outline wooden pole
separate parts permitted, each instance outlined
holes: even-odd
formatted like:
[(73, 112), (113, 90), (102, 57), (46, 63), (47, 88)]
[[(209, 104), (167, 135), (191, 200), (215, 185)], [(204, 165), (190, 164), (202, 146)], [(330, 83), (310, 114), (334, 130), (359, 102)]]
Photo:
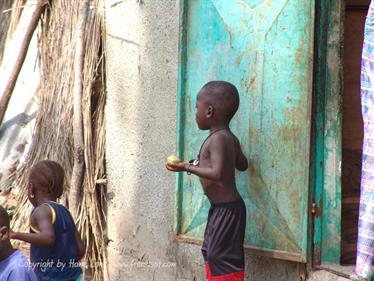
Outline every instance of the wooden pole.
[(2, 123), (4, 116), (17, 81), (17, 79), (22, 68), (22, 66), (25, 60), (30, 43), (41, 16), (48, 1), (44, 0), (39, 0), (33, 13), (20, 47), (19, 53), (4, 90), (1, 96), (0, 103), (0, 124)]
[(76, 43), (76, 51), (74, 61), (74, 72), (73, 105), (74, 112), (73, 121), (74, 156), (74, 160), (70, 190), (68, 198), (69, 200), (69, 208), (74, 219), (76, 219), (78, 214), (79, 204), (81, 196), (85, 165), (84, 156), (84, 139), (83, 118), (82, 109), (83, 87), (83, 74), (85, 54), (85, 31), (88, 13), (88, 6), (89, 0), (82, 0), (79, 10), (78, 21), (78, 27)]

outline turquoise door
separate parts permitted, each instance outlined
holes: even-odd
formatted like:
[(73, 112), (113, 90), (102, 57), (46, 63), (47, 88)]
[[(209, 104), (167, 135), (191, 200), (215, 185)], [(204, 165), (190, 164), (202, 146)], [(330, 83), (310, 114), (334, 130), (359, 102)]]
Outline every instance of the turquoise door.
[[(182, 3), (179, 83), (178, 154), (186, 160), (194, 158), (208, 132), (199, 131), (195, 122), (195, 106), (196, 96), (202, 85), (211, 80), (226, 80), (236, 85), (239, 89), (241, 101), (239, 110), (232, 123), (232, 129), (241, 141), (244, 150), (249, 160), (249, 171), (237, 174), (237, 186), (245, 201), (247, 208), (247, 225), (245, 241), (247, 247), (259, 253), (285, 259), (306, 262), (307, 252), (310, 131), (313, 60), (314, 0), (186, 0)], [(202, 241), (208, 210), (210, 205), (203, 193), (197, 177), (179, 173), (177, 183), (177, 209), (176, 230), (178, 239), (193, 242)]]

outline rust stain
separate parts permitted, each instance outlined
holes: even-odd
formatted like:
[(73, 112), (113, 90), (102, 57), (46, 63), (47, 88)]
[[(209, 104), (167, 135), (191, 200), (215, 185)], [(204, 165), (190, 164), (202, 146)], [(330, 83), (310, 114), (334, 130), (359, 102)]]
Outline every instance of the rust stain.
[(242, 84), (244, 80), (245, 93), (249, 94), (251, 89), (252, 90), (255, 84), (257, 77), (256, 75), (254, 76), (250, 79), (250, 80), (249, 82), (247, 78), (246, 80), (242, 79)]
[(261, 202), (265, 202), (267, 201), (264, 195), (264, 189), (268, 190), (268, 186), (263, 178), (259, 169), (255, 167), (253, 159), (249, 159), (248, 162), (248, 170), (250, 185), (251, 188), (256, 189), (258, 190), (257, 194), (260, 201)]
[(253, 162), (250, 158), (248, 161), (248, 172), (250, 176), (254, 176), (255, 174), (255, 169), (253, 163)]
[(180, 227), (179, 231), (182, 232), (183, 232), (183, 227), (185, 226), (186, 222), (186, 217), (182, 215), (180, 219), (181, 219), (180, 226)]
[(300, 63), (304, 63), (305, 61), (304, 56), (304, 52), (302, 47), (298, 47), (296, 50), (295, 60)]
[(255, 77), (252, 77), (249, 84), (249, 88), (252, 88), (257, 78), (257, 76), (253, 76)]
[(314, 218), (318, 218), (321, 217), (322, 213), (323, 204), (322, 203), (322, 197), (321, 197), (319, 202), (320, 203), (316, 204), (315, 212), (314, 216), (316, 217)]
[(314, 247), (313, 260), (312, 258), (313, 265), (320, 265), (321, 263), (321, 255), (320, 250), (319, 252), (320, 247), (319, 243), (315, 243)]
[(302, 132), (303, 132), (303, 128), (302, 128), (299, 126), (288, 126), (280, 128), (279, 129), (279, 130), (281, 137), (284, 141), (295, 141), (299, 139)]
[(240, 66), (242, 58), (243, 58), (244, 54), (245, 53), (241, 53), (236, 59), (236, 65), (239, 66)]
[(284, 110), (284, 113), (285, 119), (290, 121), (295, 120), (298, 122), (298, 121), (303, 119), (305, 118), (304, 111), (306, 111), (297, 107), (292, 107), (294, 108), (288, 108)]

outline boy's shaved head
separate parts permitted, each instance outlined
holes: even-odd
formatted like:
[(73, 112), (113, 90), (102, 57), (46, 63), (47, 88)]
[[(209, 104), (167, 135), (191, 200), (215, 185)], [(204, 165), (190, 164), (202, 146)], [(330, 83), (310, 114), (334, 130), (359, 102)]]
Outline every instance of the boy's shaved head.
[(228, 82), (224, 81), (211, 81), (204, 85), (200, 93), (203, 95), (207, 102), (215, 108), (221, 110), (224, 115), (228, 121), (233, 117), (238, 109), (239, 105), (239, 94), (237, 88), (232, 84)]
[(1, 227), (5, 226), (9, 228), (10, 224), (10, 221), (9, 216), (6, 210), (1, 206), (0, 207), (0, 227)]

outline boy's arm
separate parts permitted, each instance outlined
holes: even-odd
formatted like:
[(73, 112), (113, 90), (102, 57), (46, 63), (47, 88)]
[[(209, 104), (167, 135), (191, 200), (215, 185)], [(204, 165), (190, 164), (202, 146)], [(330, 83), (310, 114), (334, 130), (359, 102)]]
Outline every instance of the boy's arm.
[(86, 250), (86, 248), (81, 238), (77, 229), (75, 231), (75, 236), (77, 247), (77, 251), (78, 259), (81, 260), (85, 254)]
[(55, 236), (52, 221), (52, 215), (48, 206), (42, 205), (33, 212), (31, 216), (31, 221), (37, 221), (38, 230), (41, 232), (35, 233), (31, 233), (11, 232), (10, 238), (41, 246), (52, 247), (55, 243)]
[(224, 172), (224, 156), (226, 152), (225, 141), (223, 136), (217, 136), (213, 138), (212, 137), (209, 147), (211, 162), (212, 163), (210, 167), (195, 166), (188, 163), (167, 164), (167, 169), (171, 171), (186, 171), (194, 174), (200, 177), (208, 179), (214, 181), (218, 181), (222, 180)]
[(244, 171), (248, 169), (248, 161), (241, 148), (240, 145), (239, 140), (238, 142), (238, 151), (236, 157), (236, 169), (238, 169), (240, 171)]

